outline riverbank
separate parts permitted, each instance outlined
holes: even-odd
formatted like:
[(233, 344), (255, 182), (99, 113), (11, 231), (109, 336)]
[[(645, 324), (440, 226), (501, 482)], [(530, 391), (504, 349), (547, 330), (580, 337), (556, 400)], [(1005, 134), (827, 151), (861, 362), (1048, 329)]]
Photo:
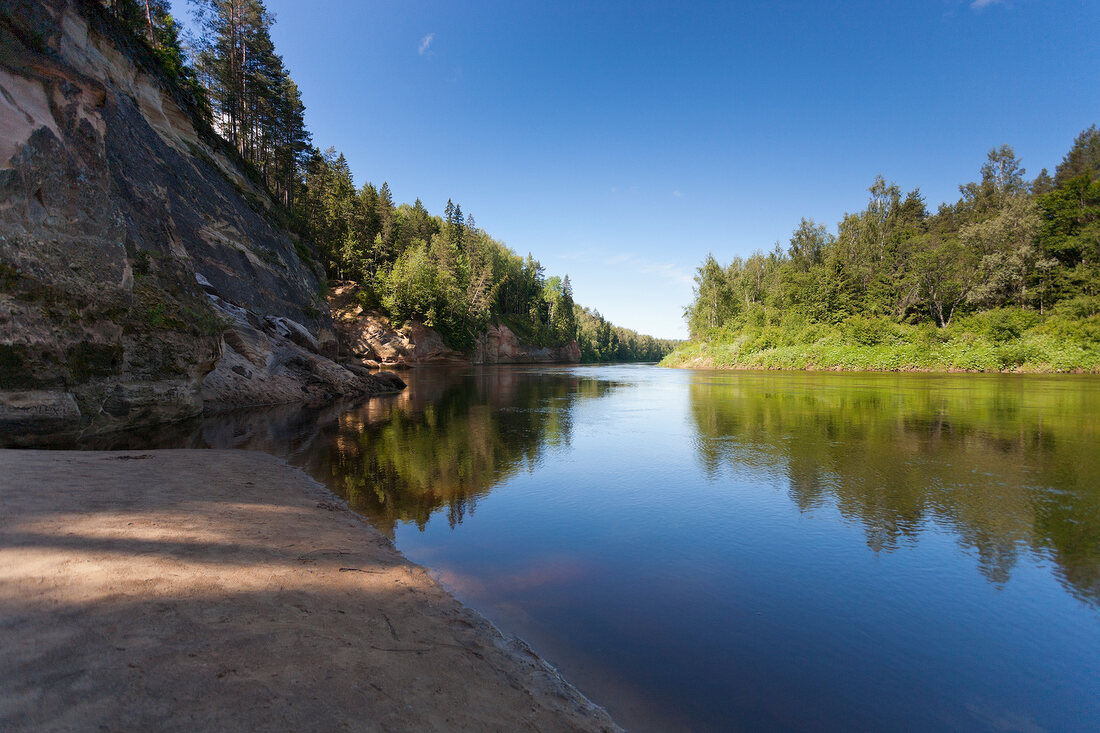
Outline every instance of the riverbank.
[(616, 725), (522, 642), (504, 638), (496, 628), (449, 596), (423, 569), (408, 562), (390, 543), (310, 478), (268, 454), (240, 451), (58, 452), (8, 450), (0, 458), (0, 649), (0, 729), (6, 730), (290, 730), (294, 729), (615, 731)]
[(1100, 373), (1100, 319), (1054, 315), (1040, 321), (1037, 314), (1006, 309), (962, 318), (946, 328), (900, 324), (886, 318), (853, 317), (839, 324), (813, 324), (800, 321), (767, 326), (749, 325), (730, 330), (718, 329), (706, 338), (685, 342), (663, 359), (660, 366), (685, 368), (874, 371), (1061, 373), (1070, 372)]

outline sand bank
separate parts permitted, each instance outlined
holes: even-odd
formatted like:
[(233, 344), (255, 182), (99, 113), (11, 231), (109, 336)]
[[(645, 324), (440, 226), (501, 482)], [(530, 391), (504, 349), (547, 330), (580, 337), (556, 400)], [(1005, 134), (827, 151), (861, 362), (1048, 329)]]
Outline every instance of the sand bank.
[(153, 730), (618, 731), (614, 723), (520, 641), (505, 639), (492, 625), (460, 604), (310, 477), (267, 454), (237, 451), (62, 452), (0, 450), (0, 730)]

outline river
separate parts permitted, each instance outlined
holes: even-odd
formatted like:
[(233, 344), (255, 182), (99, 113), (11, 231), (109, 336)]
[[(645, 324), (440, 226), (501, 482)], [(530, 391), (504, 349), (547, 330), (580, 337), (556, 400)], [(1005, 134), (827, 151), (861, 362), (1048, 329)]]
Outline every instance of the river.
[[(513, 635), (519, 635), (631, 731), (1093, 730), (1100, 726), (1100, 378), (1084, 376), (709, 372), (629, 366), (421, 369), (404, 373), (410, 388), (400, 395), (312, 410), (291, 407), (223, 415), (167, 431), (155, 441), (163, 447), (240, 447), (274, 451), (324, 481), (388, 535), (409, 558), (430, 568), (457, 596)], [(152, 447), (135, 437), (96, 447)]]

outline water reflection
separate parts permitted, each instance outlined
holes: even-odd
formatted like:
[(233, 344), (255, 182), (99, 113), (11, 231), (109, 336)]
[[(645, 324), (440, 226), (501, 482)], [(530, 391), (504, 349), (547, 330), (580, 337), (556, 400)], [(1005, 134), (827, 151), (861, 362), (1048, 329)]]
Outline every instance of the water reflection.
[[(1100, 404), (1100, 386), (1094, 378), (1056, 377), (696, 373), (687, 381), (695, 448), (705, 475), (713, 481), (728, 473), (755, 481), (766, 475), (785, 479), (791, 501), (806, 514), (830, 506), (861, 527), (872, 552), (889, 552), (915, 541), (932, 524), (951, 531), (990, 583), (1006, 584), (1022, 552), (1051, 560), (1059, 578), (1076, 597), (1100, 607)], [(307, 409), (296, 405), (223, 413), (145, 433), (103, 436), (81, 444), (85, 449), (228, 448), (264, 450), (287, 458), (324, 482), (392, 539), (397, 523), (411, 522), (422, 528), (437, 511), (454, 527), (475, 511), (479, 499), (518, 472), (535, 468), (549, 449), (570, 447), (575, 405), (627, 385), (595, 370), (477, 369), (421, 369), (407, 375), (410, 388), (397, 395)]]
[(1060, 579), (1080, 599), (1100, 606), (1100, 462), (1100, 393), (1094, 380), (966, 376), (862, 375), (858, 377), (746, 374), (697, 379), (689, 387), (692, 420), (697, 431), (696, 448), (706, 473), (713, 480), (725, 471), (764, 470), (787, 477), (791, 500), (805, 513), (833, 504), (845, 518), (862, 526), (870, 550), (886, 553), (917, 538), (931, 523), (951, 529), (961, 546), (976, 555), (981, 573), (992, 583), (1005, 584), (1023, 551), (1053, 560)]
[(387, 400), (373, 400), (358, 408), (346, 410), (322, 431), (323, 447), (309, 455), (309, 468), (314, 475), (324, 474), (335, 491), (357, 511), (369, 516), (382, 531), (392, 537), (397, 522), (413, 522), (423, 528), (434, 512), (443, 508), (452, 527), (474, 512), (479, 498), (520, 470), (534, 470), (548, 449), (570, 445), (574, 402), (606, 395), (616, 384), (562, 372), (533, 373), (516, 370), (489, 369), (463, 372), (448, 370), (412, 375), (406, 392)]
[(261, 450), (286, 458), (323, 482), (392, 539), (397, 523), (412, 522), (423, 528), (435, 512), (443, 511), (452, 528), (476, 510), (478, 499), (519, 471), (536, 469), (546, 450), (570, 446), (573, 408), (580, 401), (605, 396), (621, 384), (564, 370), (545, 369), (530, 371), (513, 368), (451, 369), (422, 368), (404, 375), (410, 386), (399, 394), (362, 401), (342, 401), (320, 408), (291, 405), (225, 412), (161, 428), (155, 433), (126, 433), (90, 438), (79, 446), (88, 449), (207, 448)]

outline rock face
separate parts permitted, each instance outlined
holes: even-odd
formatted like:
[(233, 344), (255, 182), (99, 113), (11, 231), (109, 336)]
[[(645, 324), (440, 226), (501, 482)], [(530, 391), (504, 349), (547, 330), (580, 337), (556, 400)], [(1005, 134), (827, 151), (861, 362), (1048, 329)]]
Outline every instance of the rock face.
[(296, 402), (315, 404), (325, 402), (342, 395), (396, 391), (400, 388), (387, 377), (378, 378), (364, 371), (351, 371), (319, 353), (318, 342), (305, 327), (285, 317), (259, 317), (253, 312), (227, 302), (212, 293), (210, 299), (227, 324), (223, 334), (223, 354), (215, 367), (201, 382), (201, 396), (208, 409)]
[(334, 283), (329, 300), (341, 356), (372, 366), (408, 367), (422, 365), (471, 363), (480, 364), (550, 363), (578, 363), (582, 354), (575, 340), (562, 347), (541, 347), (524, 344), (509, 327), (503, 324), (494, 324), (478, 338), (472, 353), (468, 354), (447, 347), (438, 332), (418, 322), (413, 321), (396, 330), (385, 316), (375, 311), (364, 310), (357, 298), (359, 287), (353, 282)]
[(579, 346), (575, 340), (564, 346), (556, 347), (540, 347), (523, 344), (512, 330), (506, 324), (494, 324), (483, 334), (479, 336), (473, 356), (474, 363), (493, 364), (524, 363), (576, 363), (580, 361), (581, 355)]
[(469, 356), (446, 346), (438, 332), (414, 321), (397, 331), (387, 317), (376, 311), (366, 311), (356, 299), (360, 288), (353, 282), (338, 282), (333, 284), (329, 300), (341, 356), (354, 359), (372, 366), (390, 366), (403, 367), (420, 365), (469, 363)]
[(94, 433), (185, 418), (215, 404), (262, 404), (378, 390), (381, 383), (343, 369), (326, 357), (335, 355), (335, 340), (318, 269), (300, 258), (309, 248), (293, 242), (277, 224), (275, 211), (265, 193), (244, 174), (227, 147), (193, 115), (193, 101), (162, 78), (148, 53), (117, 34), (92, 3), (78, 0), (4, 0), (0, 12), (0, 437), (7, 443), (61, 431)]

